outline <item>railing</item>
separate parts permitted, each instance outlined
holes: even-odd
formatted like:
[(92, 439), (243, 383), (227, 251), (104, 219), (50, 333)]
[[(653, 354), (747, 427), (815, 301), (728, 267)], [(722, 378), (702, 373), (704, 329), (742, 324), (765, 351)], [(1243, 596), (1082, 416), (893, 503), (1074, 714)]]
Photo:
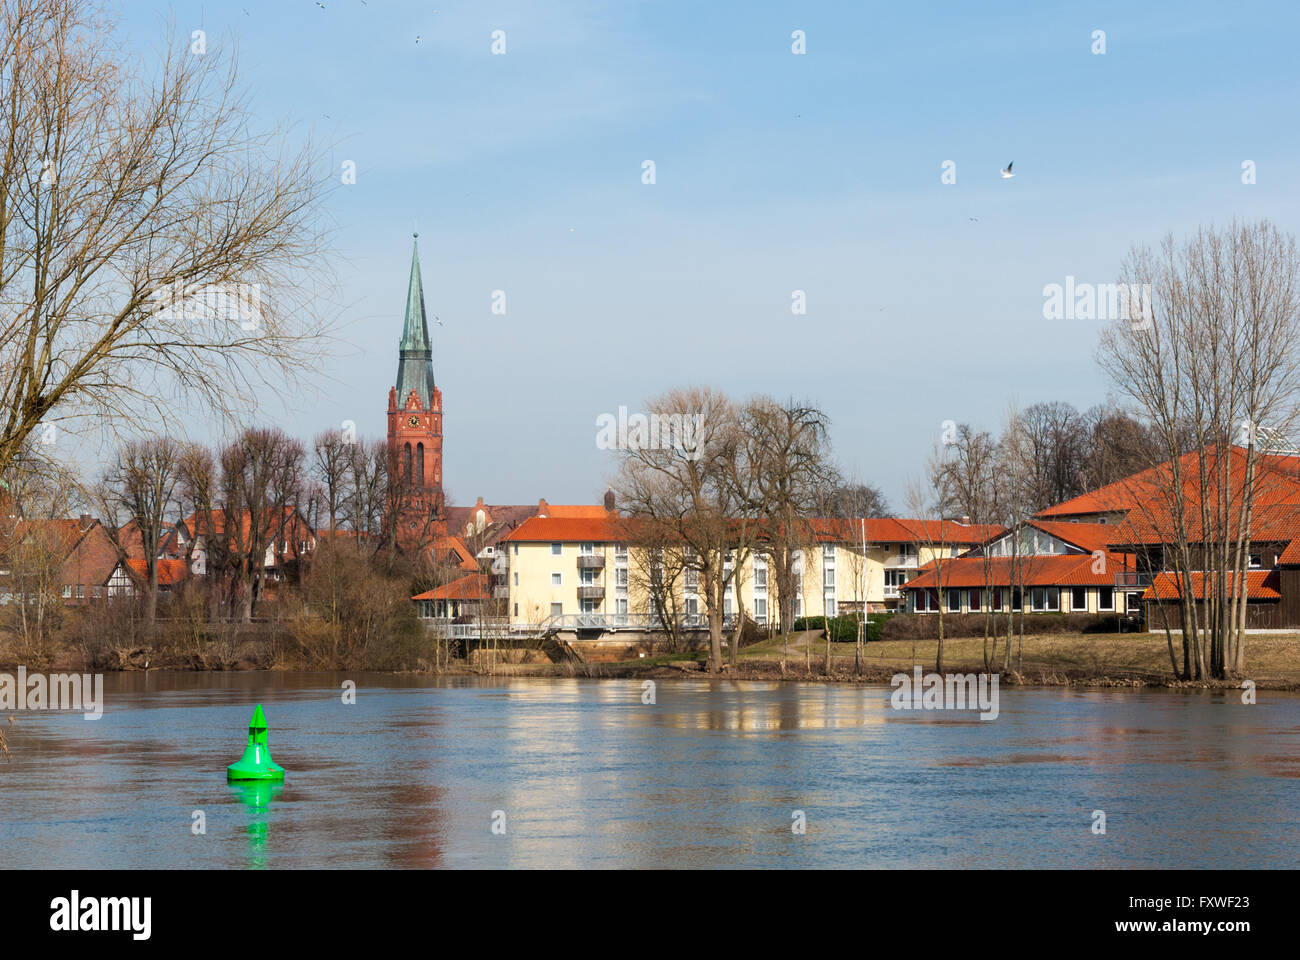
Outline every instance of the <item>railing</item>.
[(885, 585), (883, 588), (883, 596), (887, 599), (899, 597), (900, 593), (899, 587), (890, 585)]
[(913, 569), (917, 568), (919, 564), (918, 557), (914, 555), (895, 555), (885, 559), (883, 565), (887, 568), (909, 568)]
[[(510, 622), (508, 618), (483, 618), (467, 623), (456, 623), (447, 618), (422, 618), (429, 632), (440, 639), (472, 640), (490, 638), (522, 640), (527, 639), (543, 639), (564, 631), (598, 631), (603, 632), (626, 631), (666, 631), (664, 621), (655, 615), (579, 613), (552, 616), (539, 623)], [(700, 615), (688, 615), (677, 618), (678, 629), (685, 631), (708, 629), (707, 617)], [(723, 617), (722, 630), (729, 631), (735, 628), (735, 616)]]
[(509, 595), (509, 585), (499, 585), (494, 587), (493, 592), (494, 598), (501, 599), (508, 599)]
[(603, 554), (582, 554), (577, 557), (577, 565), (578, 569), (599, 569), (604, 567), (605, 561)]
[(602, 599), (605, 594), (605, 588), (601, 585), (579, 585), (577, 588), (577, 595), (579, 599)]

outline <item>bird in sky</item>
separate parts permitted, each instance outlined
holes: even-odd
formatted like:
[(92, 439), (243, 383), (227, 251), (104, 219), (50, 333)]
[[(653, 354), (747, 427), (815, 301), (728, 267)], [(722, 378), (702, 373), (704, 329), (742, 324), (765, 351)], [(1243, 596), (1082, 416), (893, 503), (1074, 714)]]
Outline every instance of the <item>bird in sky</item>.
[(421, 42), (421, 38), (418, 34), (415, 40), (416, 45), (419, 45)]
[(1001, 170), (1001, 175), (1002, 179), (1009, 179), (1014, 177), (1014, 174), (1011, 172), (1012, 168), (1012, 162), (1009, 162), (1005, 168)]
[(435, 320), (438, 326), (444, 325), (440, 318), (436, 315), (435, 314)]
[(316, 6), (323, 10), (325, 9), (325, 5), (319, 0), (316, 0)]
[(972, 222), (979, 222), (978, 218), (974, 217), (969, 217), (968, 220)]

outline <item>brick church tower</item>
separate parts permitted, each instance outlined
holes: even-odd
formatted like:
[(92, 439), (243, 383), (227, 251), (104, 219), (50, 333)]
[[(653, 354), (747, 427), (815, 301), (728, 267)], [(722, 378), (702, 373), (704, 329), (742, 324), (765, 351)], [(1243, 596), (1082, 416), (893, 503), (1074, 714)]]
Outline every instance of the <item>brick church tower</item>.
[(388, 405), (388, 450), (393, 479), (390, 490), (389, 511), (395, 518), (397, 543), (404, 548), (417, 548), (446, 533), (442, 477), (443, 454), (442, 449), (442, 395), (434, 382), (431, 345), (424, 302), (418, 255), (418, 237), (413, 250), (403, 333), (399, 348), (399, 360), (396, 385), (390, 389)]

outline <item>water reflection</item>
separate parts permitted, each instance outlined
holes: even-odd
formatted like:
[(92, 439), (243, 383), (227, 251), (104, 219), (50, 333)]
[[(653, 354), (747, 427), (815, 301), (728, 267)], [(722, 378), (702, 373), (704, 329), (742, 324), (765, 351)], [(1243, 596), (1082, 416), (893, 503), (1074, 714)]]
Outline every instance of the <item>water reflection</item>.
[[(320, 674), (149, 674), (106, 676), (106, 713), (98, 722), (52, 713), (21, 718), (9, 742), (15, 761), (0, 771), (0, 856), (13, 865), (95, 868), (279, 868), (916, 866), (1121, 867), (1290, 866), (1290, 843), (1300, 822), (1299, 696), (1269, 693), (1247, 709), (1228, 697), (1160, 691), (1002, 689), (1000, 717), (890, 710), (890, 687), (690, 679), (657, 681), (654, 703), (643, 703), (641, 682)], [(222, 775), (254, 702), (262, 702), (288, 783), (224, 783)], [(1090, 811), (1107, 810), (1109, 834), (1100, 842), (1088, 832)], [(187, 826), (195, 808), (209, 811), (208, 837), (193, 837)], [(357, 681), (356, 705), (339, 702), (344, 678)], [(794, 809), (807, 814), (806, 835), (789, 831)], [(508, 818), (505, 835), (490, 831), (497, 810)]]
[(280, 782), (255, 781), (251, 782), (228, 783), (230, 796), (244, 808), (248, 841), (248, 856), (246, 866), (255, 869), (264, 869), (267, 865), (267, 843), (270, 830), (271, 803), (282, 792), (284, 785)]

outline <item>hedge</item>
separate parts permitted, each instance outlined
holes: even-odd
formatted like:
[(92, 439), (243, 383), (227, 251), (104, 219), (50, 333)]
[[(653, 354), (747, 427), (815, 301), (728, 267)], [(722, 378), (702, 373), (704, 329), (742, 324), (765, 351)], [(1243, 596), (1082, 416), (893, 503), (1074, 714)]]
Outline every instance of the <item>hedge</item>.
[[(1122, 627), (1114, 614), (1064, 613), (1034, 613), (1024, 615), (1024, 631), (1025, 635), (1065, 633), (1119, 633)], [(906, 613), (893, 616), (880, 633), (881, 639), (889, 641), (924, 639), (937, 639), (939, 619), (937, 613), (923, 614)], [(944, 638), (985, 636), (986, 614), (953, 614), (943, 615)], [(1005, 637), (1007, 630), (1007, 617), (1005, 613), (997, 613), (992, 618), (991, 632)], [(1013, 614), (1013, 631), (1020, 634), (1020, 613)]]
[[(828, 631), (832, 642), (856, 642), (858, 634), (859, 615), (843, 615), (836, 617), (814, 616), (797, 618), (792, 625), (792, 631), (813, 630), (821, 630), (825, 635)], [(868, 642), (880, 640), (885, 623), (896, 615), (892, 613), (868, 614), (864, 638)]]

